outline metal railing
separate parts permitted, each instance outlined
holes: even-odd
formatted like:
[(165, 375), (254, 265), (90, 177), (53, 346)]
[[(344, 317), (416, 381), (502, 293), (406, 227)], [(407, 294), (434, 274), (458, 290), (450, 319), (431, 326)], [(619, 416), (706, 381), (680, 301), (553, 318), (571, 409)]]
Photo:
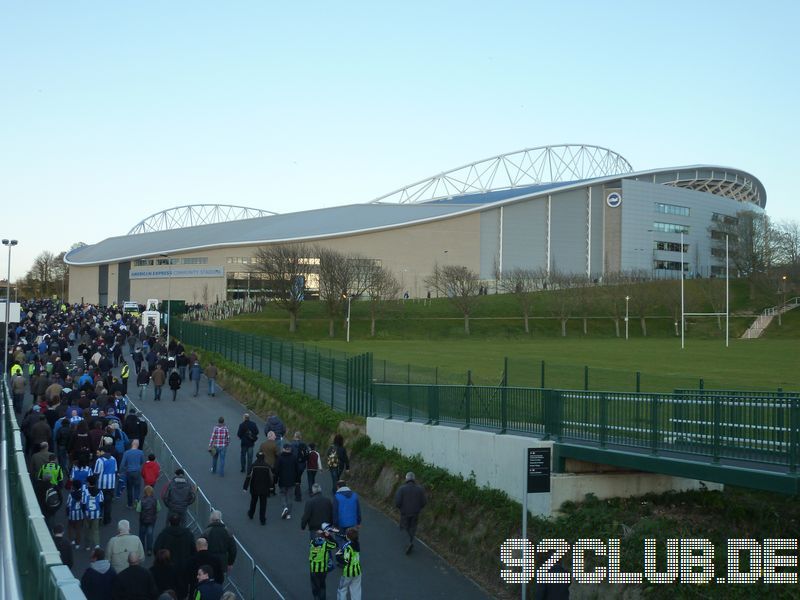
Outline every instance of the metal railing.
[(2, 514), (2, 525), (3, 589), (9, 599), (76, 600), (86, 600), (78, 581), (61, 560), (38, 504), (28, 472), (22, 445), (22, 435), (15, 417), (6, 381), (2, 381), (3, 448), (2, 491), (0, 498)]
[[(152, 423), (133, 401), (129, 403), (136, 408), (140, 416), (147, 421), (149, 430), (146, 442), (148, 452), (152, 452), (161, 466), (161, 477), (168, 479), (168, 473), (172, 473), (178, 468), (183, 469), (188, 480), (197, 487), (197, 498), (187, 511), (187, 526), (199, 536), (208, 524), (214, 507), (210, 500), (175, 455), (171, 448)], [(234, 536), (238, 551), (236, 560), (231, 571), (226, 576), (224, 586), (226, 590), (234, 591), (238, 597), (246, 600), (275, 599), (285, 600), (285, 598), (239, 540)]]
[(767, 464), (795, 474), (800, 456), (800, 392), (731, 392), (691, 390), (663, 394), (561, 390), (496, 386), (449, 386), (374, 383), (373, 388), (374, 416), (492, 431), (538, 435), (560, 440), (584, 441), (602, 448), (617, 446), (645, 449), (654, 454), (669, 452), (708, 457), (715, 461), (727, 459)]

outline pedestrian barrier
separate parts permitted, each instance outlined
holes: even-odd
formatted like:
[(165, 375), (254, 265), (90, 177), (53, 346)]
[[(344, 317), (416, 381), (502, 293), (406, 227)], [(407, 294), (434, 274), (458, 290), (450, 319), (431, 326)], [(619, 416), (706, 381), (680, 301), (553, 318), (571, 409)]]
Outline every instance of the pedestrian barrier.
[[(129, 404), (136, 408), (140, 416), (147, 420), (149, 431), (146, 439), (147, 453), (152, 452), (161, 466), (161, 477), (168, 479), (168, 475), (179, 468), (183, 469), (186, 477), (192, 485), (197, 486), (197, 499), (189, 508), (187, 515), (187, 526), (192, 529), (196, 537), (202, 533), (210, 521), (210, 516), (215, 507), (187, 470), (175, 456), (169, 445), (163, 438), (153, 424), (132, 400)], [(237, 557), (232, 570), (226, 576), (224, 586), (226, 590), (234, 591), (239, 598), (246, 600), (278, 599), (285, 600), (285, 598), (243, 545), (234, 536), (237, 546)]]
[(48, 600), (86, 600), (78, 581), (67, 567), (62, 563), (35, 496), (28, 472), (22, 445), (22, 436), (14, 413), (7, 382), (2, 382), (2, 417), (3, 421), (2, 444), (2, 488), (0, 492), (0, 549), (2, 553), (2, 590), (9, 599), (26, 598)]

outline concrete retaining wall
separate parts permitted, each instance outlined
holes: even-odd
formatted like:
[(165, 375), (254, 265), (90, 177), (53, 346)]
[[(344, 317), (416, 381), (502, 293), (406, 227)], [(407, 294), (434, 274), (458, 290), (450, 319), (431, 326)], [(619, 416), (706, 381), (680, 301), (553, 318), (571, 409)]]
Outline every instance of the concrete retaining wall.
[[(468, 479), (474, 474), (476, 484), (504, 491), (511, 497), (521, 502), (524, 492), (527, 448), (542, 447), (552, 448), (553, 442), (526, 437), (493, 433), (380, 418), (367, 418), (367, 433), (371, 440), (408, 456), (421, 455), (426, 462)], [(549, 516), (567, 501), (581, 501), (587, 493), (593, 493), (599, 498), (625, 497), (676, 490), (696, 489), (702, 486), (697, 480), (640, 472), (617, 472), (554, 474), (551, 480), (551, 493), (529, 495), (528, 504), (530, 512), (535, 515)], [(722, 489), (720, 484), (706, 483), (709, 489)]]

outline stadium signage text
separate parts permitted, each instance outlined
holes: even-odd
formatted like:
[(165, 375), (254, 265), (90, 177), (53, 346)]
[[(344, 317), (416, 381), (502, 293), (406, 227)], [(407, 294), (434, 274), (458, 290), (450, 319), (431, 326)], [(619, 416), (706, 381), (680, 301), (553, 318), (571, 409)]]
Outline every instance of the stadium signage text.
[(224, 268), (220, 267), (209, 267), (207, 268), (175, 269), (165, 269), (161, 268), (155, 269), (145, 269), (131, 270), (129, 274), (129, 279), (144, 279), (175, 278), (224, 277)]

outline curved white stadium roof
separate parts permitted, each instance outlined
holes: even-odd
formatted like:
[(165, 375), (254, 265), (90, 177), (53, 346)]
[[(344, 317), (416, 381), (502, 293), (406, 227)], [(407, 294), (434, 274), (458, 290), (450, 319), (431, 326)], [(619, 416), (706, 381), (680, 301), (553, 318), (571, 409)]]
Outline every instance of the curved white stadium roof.
[(380, 202), (357, 204), (225, 222), (109, 238), (93, 245), (80, 247), (68, 253), (64, 259), (67, 264), (81, 266), (120, 262), (154, 256), (219, 248), (288, 242), (308, 242), (403, 227), (481, 211), (561, 191), (626, 179), (636, 179), (723, 196), (742, 203), (752, 203), (763, 208), (766, 203), (766, 191), (758, 179), (742, 170), (710, 165), (697, 165), (684, 167), (615, 174), (584, 180), (531, 185), (444, 197), (425, 202), (400, 204)]

